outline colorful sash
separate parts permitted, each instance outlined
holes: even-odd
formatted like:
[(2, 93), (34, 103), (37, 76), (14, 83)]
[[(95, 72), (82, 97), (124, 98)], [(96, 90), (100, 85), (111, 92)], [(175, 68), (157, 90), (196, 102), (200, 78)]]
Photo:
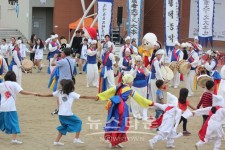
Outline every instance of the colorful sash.
[(173, 108), (172, 106), (168, 106), (165, 110), (161, 116), (151, 123), (150, 129), (153, 128), (158, 128), (162, 123), (163, 117), (165, 113)]
[[(208, 125), (208, 123), (212, 115), (216, 113), (217, 112), (213, 113), (212, 110), (210, 110), (209, 115), (207, 119), (198, 133), (199, 135), (200, 140), (204, 142), (205, 142), (205, 136), (207, 131)], [(216, 108), (216, 112), (217, 111), (222, 107), (219, 106), (214, 107)]]

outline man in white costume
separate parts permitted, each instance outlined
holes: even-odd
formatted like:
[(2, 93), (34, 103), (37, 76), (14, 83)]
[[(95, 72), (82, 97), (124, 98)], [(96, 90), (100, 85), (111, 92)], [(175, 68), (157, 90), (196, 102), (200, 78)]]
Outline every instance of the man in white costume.
[(179, 124), (182, 112), (178, 107), (178, 101), (177, 97), (168, 92), (167, 93), (167, 104), (163, 104), (155, 103), (154, 106), (159, 108), (164, 111), (164, 112), (161, 124), (159, 126), (157, 135), (152, 138), (149, 142), (151, 149), (153, 149), (154, 145), (155, 144), (159, 141), (166, 139), (167, 141), (167, 148), (174, 148), (174, 139), (178, 138), (182, 136), (182, 133), (177, 134), (177, 132), (176, 131)]
[(188, 43), (187, 46), (188, 54), (188, 58), (187, 60), (190, 64), (190, 68), (191, 68), (190, 72), (186, 75), (185, 76), (185, 86), (189, 91), (188, 97), (189, 96), (193, 96), (194, 94), (194, 83), (195, 71), (197, 66), (199, 62), (199, 57), (197, 53), (195, 52), (194, 48), (193, 43)]
[[(127, 36), (125, 39), (125, 45), (124, 45), (120, 48), (120, 52), (119, 57), (122, 58), (125, 56), (125, 52), (126, 48), (129, 48), (130, 50), (131, 56), (134, 52), (133, 45), (131, 43), (131, 37)], [(135, 53), (137, 53), (136, 51)]]
[[(58, 37), (57, 33), (56, 35), (53, 35), (51, 39), (51, 41), (48, 46), (50, 47), (48, 47), (49, 51), (49, 55), (48, 53), (49, 57), (48, 55), (50, 62), (51, 65), (54, 58), (54, 55), (59, 53), (61, 51), (59, 51), (61, 46), (60, 45), (57, 41)], [(50, 70), (51, 74), (52, 72), (55, 68), (55, 66), (50, 65)]]
[[(177, 62), (181, 60), (183, 60), (183, 53), (181, 49), (180, 48), (180, 43), (177, 41), (175, 41), (174, 45), (175, 43), (175, 45), (171, 55), (171, 62)], [(174, 88), (178, 88), (178, 87), (180, 84), (180, 74), (177, 69), (176, 69), (174, 73), (174, 77), (171, 81), (171, 84), (172, 82)]]
[(193, 44), (194, 48), (195, 52), (196, 51), (198, 55), (202, 55), (203, 51), (202, 53), (202, 46), (203, 45), (199, 44), (199, 40), (197, 36), (194, 37), (194, 43), (193, 41), (194, 46)]
[(99, 93), (100, 93), (114, 86), (115, 86), (115, 82), (114, 75), (113, 67), (118, 67), (116, 63), (114, 54), (112, 52), (113, 47), (113, 43), (108, 41), (106, 46), (101, 51), (99, 55), (100, 55), (101, 63), (102, 61), (101, 67), (100, 80), (99, 89)]
[(199, 136), (200, 140), (197, 142), (195, 146), (197, 150), (198, 150), (205, 144), (211, 141), (215, 141), (213, 150), (219, 150), (221, 145), (221, 141), (223, 137), (224, 138), (225, 135), (222, 126), (223, 121), (224, 123), (225, 117), (225, 112), (224, 105), (225, 107), (225, 102), (223, 97), (219, 95), (213, 95), (213, 107), (208, 107), (196, 110), (197, 111), (193, 111), (193, 114), (196, 115), (209, 115), (208, 119), (207, 120), (203, 125), (200, 131), (199, 132)]
[(92, 40), (90, 47), (87, 51), (87, 87), (92, 86), (98, 87), (99, 82), (98, 81), (99, 77), (98, 74), (97, 57), (97, 42), (96, 40)]
[(156, 85), (156, 81), (160, 79), (163, 80), (162, 73), (160, 67), (161, 69), (161, 60), (164, 54), (164, 50), (163, 49), (159, 49), (159, 51), (158, 49), (155, 55), (155, 57), (152, 62), (151, 69), (150, 86), (151, 84), (151, 97), (154, 102), (156, 101), (156, 93), (157, 89)]

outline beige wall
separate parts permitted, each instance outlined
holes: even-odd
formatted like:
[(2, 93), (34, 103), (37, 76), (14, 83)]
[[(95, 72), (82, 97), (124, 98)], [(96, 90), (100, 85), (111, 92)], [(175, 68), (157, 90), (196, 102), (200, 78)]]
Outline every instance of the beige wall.
[(30, 38), (32, 27), (32, 7), (54, 7), (54, 0), (46, 0), (46, 4), (44, 6), (40, 4), (40, 0), (19, 0), (19, 13), (18, 18), (15, 10), (13, 6), (8, 4), (8, 0), (0, 0), (1, 11), (0, 21), (0, 28), (8, 28), (17, 29), (22, 32), (22, 33), (26, 38)]

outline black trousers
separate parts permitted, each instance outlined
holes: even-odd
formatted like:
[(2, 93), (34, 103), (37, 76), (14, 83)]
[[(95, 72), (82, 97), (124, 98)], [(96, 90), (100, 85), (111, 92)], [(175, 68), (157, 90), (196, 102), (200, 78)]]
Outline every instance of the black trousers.
[(35, 53), (30, 53), (30, 59), (33, 63), (34, 61)]
[(182, 116), (181, 117), (179, 124), (183, 121), (183, 131), (187, 131), (187, 119)]

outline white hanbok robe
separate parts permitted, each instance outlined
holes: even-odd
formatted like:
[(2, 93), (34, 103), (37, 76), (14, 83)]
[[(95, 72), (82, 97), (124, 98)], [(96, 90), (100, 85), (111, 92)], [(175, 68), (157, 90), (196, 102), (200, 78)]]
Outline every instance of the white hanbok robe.
[[(225, 118), (225, 109), (223, 108), (221, 108), (217, 110), (215, 114), (213, 114), (209, 120), (208, 125), (205, 136), (204, 141), (201, 140), (196, 143), (196, 145), (201, 146), (215, 139), (214, 148), (213, 150), (219, 150), (219, 149), (221, 145), (221, 140), (225, 135), (225, 134), (222, 127), (222, 122), (224, 122)], [(196, 115), (200, 116), (201, 115), (208, 115), (212, 107), (207, 107), (205, 108), (204, 108), (193, 111), (195, 114)]]
[[(178, 87), (180, 84), (180, 74), (177, 69), (174, 73), (174, 77), (171, 81), (171, 83), (172, 83), (174, 87)], [(184, 56), (183, 52), (179, 49), (180, 50), (176, 50), (179, 51), (178, 61), (179, 61), (183, 60), (183, 56)]]
[[(141, 119), (142, 117), (142, 120), (147, 120), (147, 108), (144, 108), (139, 105), (132, 97), (131, 99), (131, 106), (133, 117), (136, 118)], [(147, 79), (146, 82), (146, 86), (144, 87), (138, 87), (132, 86), (131, 88), (135, 91), (139, 93), (142, 97), (147, 98)], [(136, 68), (131, 70), (131, 74), (134, 78), (135, 80), (138, 70), (137, 66)], [(144, 68), (144, 73), (146, 77), (150, 74), (149, 70), (146, 68)]]
[[(87, 61), (87, 87), (92, 86), (98, 87), (99, 79), (98, 70), (97, 61), (96, 64), (89, 64)], [(88, 49), (87, 51), (87, 55), (90, 56), (98, 55), (97, 54), (97, 50), (92, 50)]]
[[(188, 90), (189, 92), (189, 96), (193, 96), (194, 94), (194, 79), (196, 72), (195, 74), (195, 70), (190, 70), (190, 72), (186, 75), (185, 76), (185, 80), (184, 78), (185, 82), (185, 86)], [(190, 62), (191, 66), (191, 67), (196, 68), (198, 66), (199, 62), (199, 57), (197, 53), (193, 50), (192, 50), (189, 55), (188, 60), (191, 56), (194, 60), (191, 64)]]
[[(112, 62), (112, 69), (109, 70), (108, 71), (106, 66), (102, 66), (105, 67), (105, 71), (104, 78), (107, 78), (107, 89), (108, 89), (115, 86), (115, 81), (113, 68), (116, 63), (114, 54), (112, 53), (110, 53), (108, 59), (110, 59)], [(102, 60), (102, 57), (106, 52), (103, 48), (100, 54), (99, 52), (98, 55), (100, 55), (100, 59), (103, 63), (104, 60)]]
[(16, 75), (17, 81), (17, 83), (20, 85), (22, 85), (22, 71), (21, 66), (22, 68), (21, 63), (20, 59), (19, 61), (18, 55), (16, 50), (14, 50), (12, 54), (12, 58), (13, 57), (16, 64), (17, 65), (13, 65), (12, 70), (12, 72), (13, 70)]
[(30, 52), (27, 48), (25, 44), (21, 43), (22, 44), (19, 44), (20, 51), (22, 59), (26, 58), (26, 52)]
[[(151, 97), (154, 102), (156, 101), (156, 93), (157, 89), (156, 85), (156, 81), (160, 79), (163, 80), (162, 71), (161, 73), (160, 64), (161, 61), (157, 60), (156, 56), (153, 60), (154, 62), (153, 61), (152, 68), (154, 65), (156, 73), (155, 74), (155, 79), (150, 79), (150, 83), (151, 87), (150, 85), (151, 93)], [(153, 75), (152, 71), (151, 73), (151, 77)]]
[[(58, 49), (58, 45), (53, 47), (52, 44), (49, 43), (49, 47), (48, 48), (50, 52), (53, 52), (57, 50)], [(55, 68), (57, 66), (53, 66), (51, 65), (54, 58), (50, 58), (50, 70), (51, 74), (52, 72)]]
[[(177, 132), (176, 131), (179, 124), (182, 112), (178, 107), (175, 107), (165, 112), (163, 116), (162, 122), (159, 128), (158, 128), (159, 130), (156, 136), (152, 138), (153, 143), (157, 143), (158, 141), (166, 139), (167, 141), (167, 145), (169, 146), (173, 145), (174, 141), (174, 139), (179, 137), (183, 134), (177, 134)], [(154, 106), (159, 108), (164, 111), (166, 110), (166, 108), (170, 105), (166, 104), (163, 104), (155, 103)]]
[(221, 81), (218, 89), (218, 95), (221, 95), (224, 99), (225, 97), (225, 65), (223, 65), (223, 67), (221, 69), (220, 73), (221, 77)]

